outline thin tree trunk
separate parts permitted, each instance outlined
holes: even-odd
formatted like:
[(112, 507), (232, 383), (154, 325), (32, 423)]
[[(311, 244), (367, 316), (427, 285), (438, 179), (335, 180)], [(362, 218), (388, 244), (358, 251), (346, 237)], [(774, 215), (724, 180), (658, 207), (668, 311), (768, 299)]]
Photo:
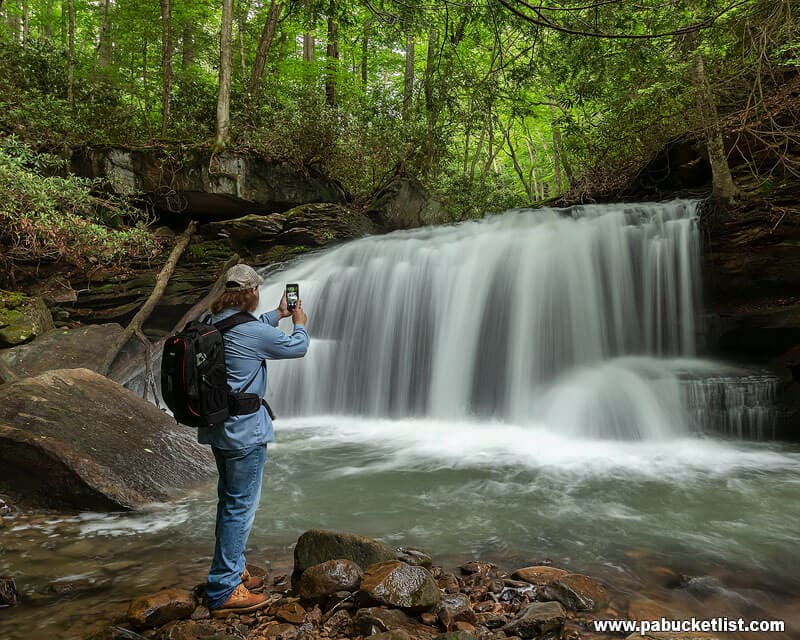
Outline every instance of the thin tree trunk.
[(101, 6), (101, 22), (97, 55), (97, 61), (100, 68), (105, 69), (111, 65), (112, 52), (111, 33), (111, 19), (110, 0), (103, 0)]
[(412, 105), (415, 74), (415, 41), (413, 33), (409, 33), (406, 38), (405, 57), (404, 88), (402, 116), (404, 121), (409, 120)]
[(272, 0), (258, 45), (255, 59), (250, 78), (249, 87), (249, 94), (252, 98), (257, 99), (268, 57), (276, 31), (281, 11), (281, 5), (279, 0)]
[(360, 74), (362, 86), (366, 87), (368, 80), (368, 62), (369, 40), (369, 35), (372, 23), (371, 19), (366, 19), (364, 25), (364, 29), (362, 37), (361, 48)]
[(67, 6), (67, 0), (61, 0), (60, 32), (62, 50), (67, 49), (68, 43), (68, 37), (67, 16), (69, 12)]
[(25, 45), (29, 38), (30, 21), (30, 17), (29, 0), (22, 0), (22, 44)]
[[(555, 121), (554, 117), (551, 124), (553, 143), (553, 153), (554, 175), (557, 196), (563, 194), (563, 188), (561, 172), (561, 140), (560, 131)], [(550, 103), (549, 108), (552, 116), (554, 113), (554, 107)]]
[[(44, 39), (48, 40), (52, 40), (53, 30), (53, 0), (46, 0), (44, 13), (43, 34)], [(0, 2), (0, 6), (2, 6), (2, 2)]]
[(170, 116), (171, 91), (172, 77), (172, 27), (171, 0), (160, 0), (162, 27), (162, 68), (163, 72), (162, 95), (162, 111), (161, 134), (162, 138), (166, 136), (168, 128)]
[(74, 0), (67, 0), (68, 8), (68, 63), (67, 86), (67, 96), (69, 101), (72, 102), (74, 97), (73, 87), (74, 75), (75, 36), (75, 21)]
[(702, 55), (698, 50), (695, 54), (695, 62), (693, 66), (697, 103), (705, 129), (707, 149), (712, 170), (712, 192), (714, 196), (727, 202), (733, 201), (739, 192), (733, 180), (725, 151), (717, 109), (705, 71), (704, 60)]
[(339, 57), (338, 46), (338, 26), (335, 17), (336, 7), (335, 0), (330, 0), (328, 9), (327, 24), (328, 40), (326, 54), (326, 82), (325, 86), (326, 96), (326, 103), (331, 106), (336, 105), (336, 76), (338, 68)]
[(241, 77), (246, 78), (246, 63), (245, 56), (244, 35), (250, 4), (249, 2), (245, 3), (244, 0), (240, 0), (238, 6), (238, 21), (237, 19), (239, 52), (241, 72)]
[(230, 101), (232, 58), (232, 32), (233, 10), (233, 0), (223, 0), (221, 29), (220, 36), (220, 51), (219, 84), (217, 107), (217, 123), (214, 147), (217, 151), (224, 149), (230, 141)]
[(526, 177), (518, 158), (510, 136), (510, 131), (512, 126), (512, 122), (509, 122), (508, 127), (502, 131), (509, 150), (509, 155), (512, 160), (513, 167), (525, 190), (528, 198), (529, 204), (533, 202), (533, 194), (530, 180)]
[(306, 62), (313, 62), (314, 58), (315, 39), (312, 31), (314, 23), (313, 9), (312, 7), (311, 0), (305, 0), (305, 9), (306, 31), (303, 35), (303, 60)]
[(143, 97), (143, 115), (147, 118), (149, 111), (148, 77), (148, 42), (146, 36), (142, 42), (142, 75)]

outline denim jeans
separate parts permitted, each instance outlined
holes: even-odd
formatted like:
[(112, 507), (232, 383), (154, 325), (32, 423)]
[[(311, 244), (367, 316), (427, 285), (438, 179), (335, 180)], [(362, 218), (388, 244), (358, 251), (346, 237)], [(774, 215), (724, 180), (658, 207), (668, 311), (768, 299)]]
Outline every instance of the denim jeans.
[(206, 587), (208, 602), (211, 609), (218, 608), (228, 599), (233, 591), (241, 582), (241, 575), (245, 568), (245, 546), (253, 524), (260, 497), (263, 471), (266, 459), (266, 445), (257, 445), (236, 450), (227, 450), (212, 448), (219, 473), (217, 510), (215, 534), (216, 540), (215, 549)]

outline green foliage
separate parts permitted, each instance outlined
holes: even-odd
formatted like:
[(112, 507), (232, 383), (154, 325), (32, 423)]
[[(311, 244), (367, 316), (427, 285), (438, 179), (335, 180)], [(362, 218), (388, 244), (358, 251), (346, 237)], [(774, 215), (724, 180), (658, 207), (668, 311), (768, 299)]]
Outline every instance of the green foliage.
[(63, 161), (55, 156), (37, 153), (14, 137), (0, 139), (0, 241), (7, 255), (15, 262), (36, 262), (42, 260), (64, 260), (82, 269), (91, 264), (110, 264), (133, 260), (147, 260), (158, 254), (158, 244), (144, 227), (143, 213), (122, 198), (98, 194), (99, 183), (75, 177), (64, 178), (50, 173), (63, 168)]

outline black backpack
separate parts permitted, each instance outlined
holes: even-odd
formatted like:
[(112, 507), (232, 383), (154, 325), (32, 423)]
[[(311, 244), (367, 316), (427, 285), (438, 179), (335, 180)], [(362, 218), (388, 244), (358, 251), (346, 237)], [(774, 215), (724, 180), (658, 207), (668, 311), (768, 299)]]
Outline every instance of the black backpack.
[(263, 404), (274, 419), (272, 412), (263, 400), (256, 394), (246, 392), (255, 378), (255, 373), (240, 393), (234, 393), (229, 389), (225, 361), (223, 334), (235, 326), (257, 320), (250, 313), (240, 312), (214, 324), (196, 321), (189, 322), (182, 331), (166, 339), (161, 366), (161, 387), (162, 397), (178, 422), (188, 426), (197, 427), (213, 426), (224, 422), (229, 416), (255, 413)]

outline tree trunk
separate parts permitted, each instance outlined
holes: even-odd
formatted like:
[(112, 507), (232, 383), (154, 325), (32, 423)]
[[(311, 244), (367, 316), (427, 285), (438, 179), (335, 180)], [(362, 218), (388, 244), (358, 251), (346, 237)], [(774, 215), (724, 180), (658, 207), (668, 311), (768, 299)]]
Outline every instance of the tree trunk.
[(339, 55), (338, 48), (338, 26), (336, 22), (335, 15), (336, 7), (335, 0), (330, 0), (328, 9), (327, 24), (328, 40), (326, 54), (326, 82), (325, 86), (326, 98), (326, 103), (333, 107), (336, 103), (336, 76), (338, 68)]
[(404, 87), (402, 116), (404, 121), (409, 120), (413, 99), (413, 91), (415, 75), (415, 42), (414, 35), (410, 33), (406, 37), (405, 58)]
[(369, 39), (369, 34), (372, 23), (371, 19), (366, 19), (364, 25), (364, 29), (362, 37), (361, 48), (360, 74), (362, 86), (366, 87), (368, 80), (368, 61)]
[(249, 14), (250, 6), (250, 2), (245, 2), (241, 0), (239, 2), (239, 7), (237, 24), (238, 28), (238, 38), (241, 75), (243, 79), (246, 77), (246, 65), (244, 39), (244, 34), (246, 26), (247, 18)]
[(30, 17), (29, 0), (22, 0), (22, 44), (25, 45), (29, 39), (30, 21)]
[(697, 50), (693, 67), (697, 102), (705, 131), (707, 148), (712, 171), (712, 192), (714, 196), (728, 203), (732, 202), (738, 194), (738, 190), (733, 180), (725, 151), (718, 114), (709, 83), (705, 72), (703, 55)]
[(111, 32), (111, 17), (110, 0), (102, 0), (101, 9), (101, 21), (97, 54), (98, 66), (102, 69), (107, 69), (111, 64), (112, 53)]
[(162, 111), (161, 138), (166, 137), (170, 115), (171, 90), (172, 76), (172, 27), (171, 0), (160, 0), (162, 28), (162, 69), (163, 73), (162, 94)]
[(67, 0), (68, 8), (68, 62), (67, 85), (67, 96), (69, 101), (73, 102), (74, 95), (73, 91), (74, 71), (75, 39), (75, 19), (74, 0)]
[[(554, 116), (551, 123), (553, 143), (553, 151), (554, 173), (557, 195), (561, 195), (563, 192), (562, 167), (563, 159), (561, 137), (560, 130), (555, 120)], [(552, 116), (555, 111), (554, 106), (550, 103), (549, 109)]]
[(146, 36), (142, 42), (142, 77), (143, 99), (143, 114), (145, 118), (148, 116), (149, 110), (148, 78), (148, 42)]
[[(52, 40), (53, 30), (53, 0), (47, 0), (45, 5), (43, 29), (43, 38), (47, 40)], [(0, 1), (0, 6), (3, 4)]]
[(223, 0), (221, 29), (220, 36), (220, 51), (219, 84), (217, 107), (217, 122), (214, 149), (219, 151), (225, 148), (229, 142), (230, 136), (230, 101), (232, 58), (232, 32), (233, 10), (233, 0)]
[(188, 23), (183, 26), (181, 40), (181, 66), (184, 71), (194, 64), (195, 58), (195, 47), (194, 36), (191, 24)]
[(61, 0), (60, 32), (62, 50), (67, 49), (68, 45), (68, 35), (67, 18), (69, 11), (67, 7), (67, 0)]
[(306, 31), (303, 35), (303, 60), (306, 62), (313, 62), (314, 56), (315, 39), (312, 30), (315, 22), (313, 14), (313, 10), (311, 0), (305, 0), (305, 9)]
[(265, 23), (259, 41), (255, 59), (250, 78), (249, 87), (249, 94), (253, 99), (257, 99), (260, 89), (260, 85), (263, 78), (264, 71), (268, 57), (276, 31), (281, 11), (281, 5), (279, 0), (272, 0), (270, 5)]

